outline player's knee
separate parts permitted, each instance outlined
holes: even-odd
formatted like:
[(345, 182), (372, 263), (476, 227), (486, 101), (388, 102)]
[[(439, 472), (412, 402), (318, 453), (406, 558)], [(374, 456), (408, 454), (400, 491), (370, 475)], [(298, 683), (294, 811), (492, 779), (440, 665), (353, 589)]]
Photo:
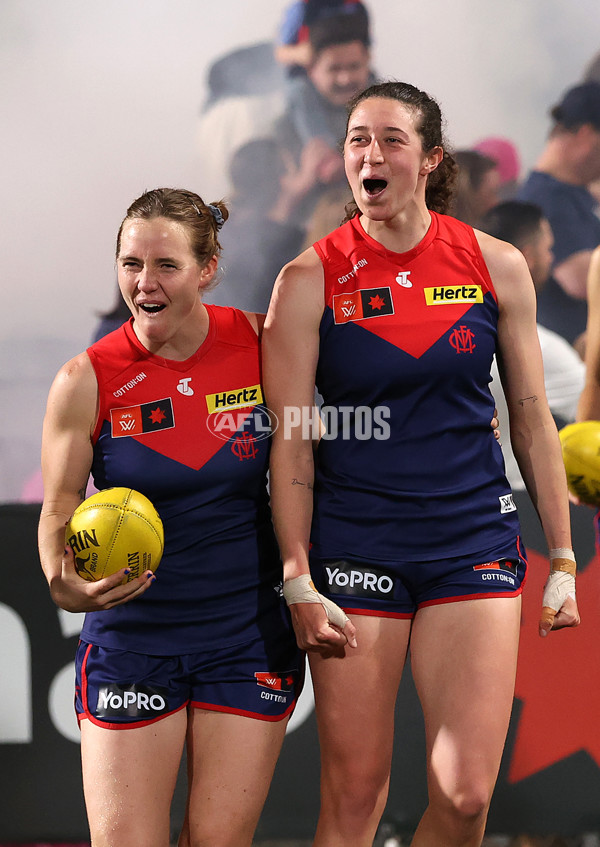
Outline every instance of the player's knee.
[(376, 772), (370, 774), (361, 769), (361, 772), (352, 773), (346, 772), (342, 777), (338, 777), (323, 784), (323, 801), (336, 812), (338, 818), (348, 821), (366, 821), (376, 815), (380, 815), (386, 802), (388, 789), (388, 774)]
[(487, 812), (489, 801), (487, 793), (474, 791), (472, 792), (464, 792), (458, 795), (454, 800), (452, 809), (455, 815), (458, 819), (466, 822), (473, 821), (479, 821)]
[[(485, 786), (472, 785), (460, 788), (442, 795), (438, 795), (437, 804), (440, 811), (447, 819), (450, 827), (462, 830), (480, 826), (481, 822), (486, 817), (491, 795)], [(435, 798), (432, 798), (435, 805)]]

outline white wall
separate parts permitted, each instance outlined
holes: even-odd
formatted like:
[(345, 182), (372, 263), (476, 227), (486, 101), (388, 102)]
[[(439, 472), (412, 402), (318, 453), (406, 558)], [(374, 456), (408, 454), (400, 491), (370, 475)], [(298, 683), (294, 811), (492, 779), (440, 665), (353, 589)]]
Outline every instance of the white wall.
[[(114, 288), (114, 234), (128, 204), (146, 188), (175, 184), (203, 191), (202, 152), (195, 149), (196, 118), (205, 94), (204, 75), (210, 62), (231, 48), (273, 37), (285, 0), (0, 0), (0, 171), (3, 201), (0, 234), (3, 304), (0, 319), (0, 409), (0, 500), (18, 500), (25, 479), (37, 468), (41, 422), (49, 383), (61, 363), (87, 346), (96, 321), (96, 312), (111, 306)], [(436, 95), (446, 115), (450, 141), (464, 147), (489, 134), (507, 135), (519, 145), (525, 166), (531, 166), (548, 130), (547, 110), (580, 76), (584, 66), (600, 47), (600, 7), (597, 0), (453, 0), (370, 0), (374, 37), (374, 65), (381, 76), (408, 80)]]

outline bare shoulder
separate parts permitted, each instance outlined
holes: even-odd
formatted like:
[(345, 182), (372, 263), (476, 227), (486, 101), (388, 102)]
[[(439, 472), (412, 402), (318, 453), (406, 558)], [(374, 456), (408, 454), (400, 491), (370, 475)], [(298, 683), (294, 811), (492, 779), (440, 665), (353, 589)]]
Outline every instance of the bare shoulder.
[(69, 391), (84, 389), (88, 383), (96, 386), (96, 379), (94, 369), (87, 353), (82, 352), (64, 364), (60, 369), (55, 377), (54, 384), (60, 386)]
[(48, 412), (53, 412), (59, 416), (63, 414), (71, 415), (75, 418), (88, 417), (90, 421), (94, 420), (97, 412), (98, 386), (95, 372), (87, 353), (83, 352), (71, 359), (61, 367), (56, 376), (51, 387), (48, 400)]
[(295, 312), (298, 318), (302, 316), (317, 317), (319, 321), (324, 307), (324, 275), (322, 263), (314, 248), (310, 247), (289, 263), (283, 267), (276, 281), (273, 292), (265, 325), (265, 331), (269, 328), (278, 315)]
[(527, 264), (523, 254), (514, 246), (475, 229), (475, 234), (498, 297), (503, 303), (516, 301), (524, 297), (531, 296), (535, 297), (535, 292)]
[(276, 287), (292, 288), (298, 285), (310, 285), (314, 286), (321, 285), (323, 281), (323, 267), (320, 259), (314, 248), (310, 247), (290, 262), (284, 266), (277, 279)]

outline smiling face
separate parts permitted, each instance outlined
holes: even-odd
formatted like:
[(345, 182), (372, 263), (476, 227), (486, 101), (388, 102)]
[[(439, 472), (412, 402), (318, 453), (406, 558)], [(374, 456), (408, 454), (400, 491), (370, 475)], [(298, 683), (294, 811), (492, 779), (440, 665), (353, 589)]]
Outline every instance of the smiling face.
[(425, 190), (427, 177), (441, 160), (443, 153), (439, 146), (428, 152), (423, 151), (422, 140), (417, 128), (419, 112), (396, 100), (379, 96), (360, 101), (350, 116), (344, 148), (346, 174), (356, 202), (363, 215), (375, 221), (390, 220), (416, 203), (425, 209)]
[(369, 75), (369, 51), (362, 42), (358, 40), (342, 44), (334, 45), (322, 49), (306, 71), (312, 83), (323, 98), (335, 106), (345, 106), (351, 98), (367, 86)]
[(123, 296), (134, 317), (134, 327), (139, 340), (153, 353), (159, 352), (167, 358), (186, 358), (201, 344), (206, 332), (206, 314), (199, 294), (213, 278), (217, 265), (217, 258), (213, 256), (203, 268), (199, 265), (193, 253), (185, 225), (160, 216), (148, 219), (127, 219), (123, 225), (117, 262), (119, 285)]

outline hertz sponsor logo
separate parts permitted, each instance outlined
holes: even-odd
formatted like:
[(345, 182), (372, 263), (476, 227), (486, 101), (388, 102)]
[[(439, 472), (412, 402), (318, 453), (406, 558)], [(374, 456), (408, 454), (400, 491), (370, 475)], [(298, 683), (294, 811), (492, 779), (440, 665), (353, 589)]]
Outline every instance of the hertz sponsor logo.
[(262, 404), (263, 400), (262, 390), (260, 384), (237, 389), (227, 390), (213, 394), (206, 395), (207, 406), (209, 414), (220, 411), (238, 408), (242, 408)]
[(457, 285), (455, 286), (440, 286), (425, 288), (424, 291), (427, 305), (446, 305), (449, 303), (455, 304), (474, 303), (483, 303), (483, 295), (481, 286), (477, 285)]

